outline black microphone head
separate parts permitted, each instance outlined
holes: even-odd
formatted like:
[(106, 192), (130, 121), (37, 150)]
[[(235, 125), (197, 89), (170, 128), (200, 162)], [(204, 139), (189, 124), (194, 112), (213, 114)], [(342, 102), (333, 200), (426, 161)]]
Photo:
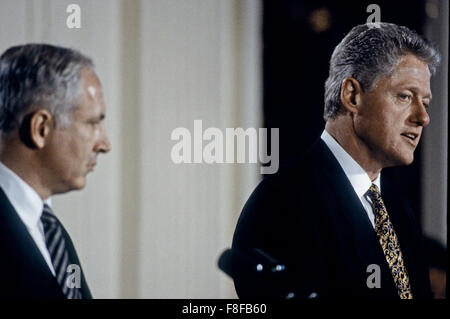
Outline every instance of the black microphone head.
[(271, 256), (262, 250), (257, 248), (247, 250), (227, 249), (221, 255), (218, 261), (219, 268), (232, 278), (237, 283), (243, 284), (251, 288), (254, 293), (251, 297), (286, 298), (294, 298), (295, 294), (285, 288), (285, 282), (289, 282), (286, 277), (285, 273), (286, 267), (276, 259)]

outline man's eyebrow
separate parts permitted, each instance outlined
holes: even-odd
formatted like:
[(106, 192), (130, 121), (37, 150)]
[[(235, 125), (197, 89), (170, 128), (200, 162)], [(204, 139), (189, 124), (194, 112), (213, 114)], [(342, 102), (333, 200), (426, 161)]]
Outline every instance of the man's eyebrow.
[(431, 92), (427, 94), (422, 97), (427, 98), (431, 101), (432, 99), (432, 93)]
[[(421, 88), (417, 86), (413, 85), (412, 86), (410, 85), (405, 85), (404, 89), (405, 88), (408, 89), (414, 92), (415, 93), (420, 92), (421, 90)], [(432, 97), (432, 93), (430, 92), (428, 93), (427, 93), (422, 97), (430, 99), (431, 101)]]

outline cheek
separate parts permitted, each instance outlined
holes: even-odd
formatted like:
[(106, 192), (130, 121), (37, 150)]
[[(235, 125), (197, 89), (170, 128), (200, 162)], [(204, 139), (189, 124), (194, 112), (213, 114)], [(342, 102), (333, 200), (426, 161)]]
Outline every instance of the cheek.
[(90, 152), (90, 142), (92, 134), (88, 130), (84, 129), (85, 130), (79, 130), (74, 134), (70, 144), (68, 152), (72, 155), (72, 160), (74, 165), (81, 166), (79, 165), (84, 165)]
[(377, 112), (365, 112), (355, 117), (355, 128), (360, 134), (370, 138), (376, 137), (382, 135), (385, 131), (385, 126), (384, 119), (379, 116), (381, 115)]
[(392, 100), (388, 97), (382, 99), (378, 99), (371, 107), (371, 111), (367, 116), (367, 120), (370, 121), (371, 134), (372, 134), (385, 141), (393, 138), (393, 136), (398, 130), (401, 120), (399, 115), (396, 111)]
[(392, 130), (393, 128), (393, 124), (390, 118), (383, 116), (383, 112), (371, 112), (355, 118), (355, 130), (360, 139), (361, 139), (368, 145), (372, 148), (379, 149), (384, 149), (390, 146), (393, 140), (392, 138), (393, 134)]

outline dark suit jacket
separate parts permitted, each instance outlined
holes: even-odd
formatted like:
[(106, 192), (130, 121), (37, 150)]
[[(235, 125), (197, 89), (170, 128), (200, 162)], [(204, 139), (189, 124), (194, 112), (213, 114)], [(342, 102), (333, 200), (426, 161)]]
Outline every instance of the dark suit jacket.
[[(399, 298), (392, 277), (376, 235), (366, 212), (337, 160), (323, 141), (319, 139), (304, 156), (288, 167), (281, 168), (279, 172), (264, 179), (252, 194), (243, 209), (234, 234), (233, 249), (244, 251), (257, 247), (286, 266), (286, 273), (273, 285), (265, 279), (249, 277), (235, 279), (236, 290), (240, 298), (257, 297), (280, 297), (274, 291), (294, 292), (297, 298), (306, 298), (315, 292), (319, 298), (351, 297), (356, 298)], [(414, 298), (432, 298), (427, 268), (424, 257), (421, 230), (412, 212), (399, 191), (390, 185), (382, 184), (382, 196), (399, 241), (409, 276)], [(367, 288), (367, 279), (373, 271), (367, 272), (367, 267), (372, 264), (380, 265), (381, 288)]]
[[(0, 272), (1, 276), (0, 283), (0, 298), (15, 299), (23, 298), (32, 299), (64, 299), (61, 288), (49, 268), (39, 249), (24, 224), (11, 204), (3, 190), (0, 187)], [(70, 260), (79, 265), (80, 264), (71, 240), (64, 228), (63, 229)], [(84, 298), (92, 298), (90, 291), (84, 277), (83, 271), (81, 271), (82, 275), (81, 282), (81, 291)]]

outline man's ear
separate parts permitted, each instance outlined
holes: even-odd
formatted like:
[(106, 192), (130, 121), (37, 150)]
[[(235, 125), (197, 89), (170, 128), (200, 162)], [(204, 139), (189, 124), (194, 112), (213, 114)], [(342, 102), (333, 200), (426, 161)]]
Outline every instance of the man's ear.
[(360, 84), (355, 78), (349, 77), (343, 80), (341, 88), (341, 95), (340, 97), (342, 105), (346, 111), (352, 113), (356, 113), (361, 102), (362, 89)]
[(41, 149), (45, 146), (47, 141), (50, 134), (54, 128), (54, 122), (52, 114), (47, 110), (43, 109), (39, 109), (30, 115), (29, 120), (29, 141), (33, 147), (37, 149)]

